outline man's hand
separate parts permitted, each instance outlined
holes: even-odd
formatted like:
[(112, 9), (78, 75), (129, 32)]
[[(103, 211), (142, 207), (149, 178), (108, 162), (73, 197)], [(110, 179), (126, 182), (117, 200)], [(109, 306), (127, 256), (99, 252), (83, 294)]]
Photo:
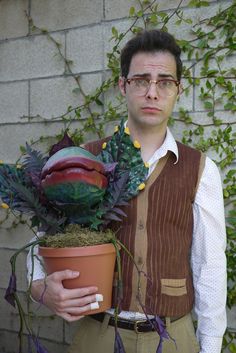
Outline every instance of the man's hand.
[(59, 271), (47, 276), (45, 279), (36, 280), (32, 282), (31, 290), (31, 294), (33, 298), (37, 301), (42, 303), (46, 306), (57, 315), (70, 322), (75, 321), (83, 317), (83, 313), (89, 310), (96, 309), (100, 306), (98, 302), (103, 300), (102, 295), (97, 293), (98, 289), (97, 287), (88, 287), (73, 289), (64, 289), (62, 281), (66, 279), (71, 279), (75, 278), (79, 276), (79, 272), (68, 270), (63, 271)]

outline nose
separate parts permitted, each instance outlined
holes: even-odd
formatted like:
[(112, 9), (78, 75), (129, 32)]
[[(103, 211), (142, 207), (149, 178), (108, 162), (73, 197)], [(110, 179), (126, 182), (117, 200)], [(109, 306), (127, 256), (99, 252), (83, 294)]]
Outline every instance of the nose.
[(156, 100), (160, 97), (158, 95), (156, 82), (151, 81), (147, 92), (146, 95), (146, 96), (148, 99), (152, 99)]

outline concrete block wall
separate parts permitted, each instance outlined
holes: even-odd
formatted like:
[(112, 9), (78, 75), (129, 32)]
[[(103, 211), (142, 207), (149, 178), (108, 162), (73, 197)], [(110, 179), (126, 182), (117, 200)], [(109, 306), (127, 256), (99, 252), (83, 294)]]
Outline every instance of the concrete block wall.
[[(69, 60), (73, 60), (72, 72), (80, 76), (82, 87), (86, 93), (92, 92), (108, 74), (106, 52), (111, 49), (112, 44), (109, 40), (113, 26), (126, 31), (131, 21), (126, 17), (131, 6), (139, 7), (137, 0), (22, 0), (0, 0), (0, 159), (8, 163), (15, 162), (19, 155), (19, 146), (32, 139), (36, 140), (41, 136), (52, 136), (62, 128), (63, 124), (58, 117), (67, 111), (68, 105), (73, 107), (82, 103), (81, 96), (73, 91), (76, 86), (75, 81), (67, 71), (64, 62), (58, 53), (55, 44), (39, 31), (32, 31), (29, 21), (29, 17), (37, 27), (46, 29), (60, 45), (61, 53)], [(6, 304), (3, 297), (10, 272), (9, 259), (13, 252), (27, 241), (31, 240), (32, 234), (23, 226), (8, 230), (8, 224), (0, 227), (0, 353), (14, 353), (18, 352), (17, 343), (17, 315), (15, 310)], [(35, 320), (34, 324), (40, 326), (39, 335), (50, 352), (65, 352), (77, 328), (77, 324), (67, 324), (60, 319), (52, 315), (44, 308), (38, 308), (33, 306), (40, 318)], [(184, 97), (179, 104), (190, 110), (196, 118), (205, 119), (204, 109), (196, 99), (196, 92), (191, 88), (188, 98)], [(211, 7), (203, 9), (191, 9), (187, 7), (188, 0), (183, 0), (182, 8), (190, 18), (204, 18), (216, 11), (219, 1), (211, 0)], [(22, 292), (22, 298), (27, 285), (25, 278), (25, 262), (26, 252), (19, 259), (17, 267), (19, 277), (18, 282), (18, 287)], [(173, 10), (179, 4), (179, 0), (160, 0), (159, 9), (169, 11)], [(173, 21), (171, 28), (174, 33), (189, 37), (189, 32), (182, 28), (177, 30)], [(232, 2), (229, 0), (221, 0), (221, 6), (226, 6)], [(45, 126), (40, 117), (46, 118), (49, 123)], [(178, 137), (181, 133), (181, 126), (175, 130)], [(39, 117), (28, 122), (27, 116)], [(0, 211), (0, 221), (4, 216), (4, 211)], [(105, 130), (111, 129), (109, 124)]]

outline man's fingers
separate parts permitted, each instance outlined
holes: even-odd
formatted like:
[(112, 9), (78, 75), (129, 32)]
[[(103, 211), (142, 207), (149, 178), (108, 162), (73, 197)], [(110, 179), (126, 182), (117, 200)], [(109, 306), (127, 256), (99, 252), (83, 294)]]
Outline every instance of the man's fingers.
[(95, 294), (97, 292), (98, 288), (94, 286), (90, 286), (92, 287), (77, 288), (73, 289), (65, 289), (66, 291), (66, 295), (68, 295), (68, 298), (79, 298), (87, 296), (91, 294)]
[(94, 294), (96, 295), (87, 296), (80, 298), (76, 298), (68, 300), (62, 301), (59, 306), (60, 310), (63, 311), (68, 311), (68, 308), (81, 307), (96, 302), (102, 302), (103, 300), (103, 296), (100, 294)]
[(81, 307), (75, 307), (67, 308), (66, 313), (71, 315), (74, 316), (79, 316), (88, 311), (93, 310), (99, 309), (99, 303), (97, 302), (93, 302)]
[(51, 279), (57, 281), (61, 281), (65, 279), (71, 279), (75, 278), (79, 276), (79, 272), (78, 271), (74, 271), (67, 269), (68, 270), (59, 271), (55, 272), (47, 277)]

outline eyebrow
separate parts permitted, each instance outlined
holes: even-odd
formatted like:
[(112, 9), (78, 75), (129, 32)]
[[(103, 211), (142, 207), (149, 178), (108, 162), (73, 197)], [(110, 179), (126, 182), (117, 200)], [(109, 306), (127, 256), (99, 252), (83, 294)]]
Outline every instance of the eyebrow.
[[(172, 75), (170, 74), (160, 73), (159, 75), (158, 73), (158, 78), (171, 78), (175, 80), (177, 79)], [(135, 74), (131, 77), (137, 77), (146, 78), (151, 76), (150, 73), (143, 73), (141, 74)]]

